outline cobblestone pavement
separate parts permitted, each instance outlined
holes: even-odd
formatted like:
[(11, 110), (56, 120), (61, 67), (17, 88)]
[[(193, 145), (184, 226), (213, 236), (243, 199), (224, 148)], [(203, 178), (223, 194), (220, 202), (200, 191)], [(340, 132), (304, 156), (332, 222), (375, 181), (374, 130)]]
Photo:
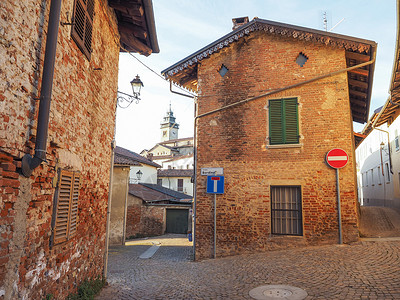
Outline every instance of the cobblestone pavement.
[[(348, 245), (332, 245), (250, 254), (195, 262), (191, 261), (191, 245), (183, 238), (170, 239), (170, 236), (163, 236), (164, 239), (156, 238), (145, 241), (136, 241), (131, 245), (111, 248), (109, 259), (109, 285), (103, 289), (97, 300), (140, 299), (253, 299), (248, 295), (251, 289), (266, 284), (294, 286), (305, 290), (308, 294), (307, 299), (400, 299), (400, 239), (379, 239), (375, 241), (364, 241)], [(161, 247), (151, 259), (138, 259), (139, 255), (149, 248), (152, 242), (161, 242)]]
[(400, 215), (398, 211), (391, 208), (386, 207), (366, 206), (361, 206), (360, 231), (361, 237), (400, 237)]

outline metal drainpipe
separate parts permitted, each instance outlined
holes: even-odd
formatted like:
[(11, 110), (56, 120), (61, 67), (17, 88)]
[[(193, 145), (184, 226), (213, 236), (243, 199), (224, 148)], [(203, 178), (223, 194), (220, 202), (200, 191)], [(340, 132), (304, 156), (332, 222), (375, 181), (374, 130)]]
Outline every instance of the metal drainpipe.
[(38, 117), (36, 141), (35, 146), (35, 153), (33, 157), (29, 154), (25, 154), (22, 160), (22, 172), (25, 177), (30, 177), (34, 169), (40, 165), (46, 158), (46, 152), (50, 107), (54, 74), (54, 70), (58, 33), (60, 19), (61, 5), (62, 0), (52, 0), (49, 13), (48, 32), (46, 42), (45, 56), (44, 63), (40, 96), (40, 100)]

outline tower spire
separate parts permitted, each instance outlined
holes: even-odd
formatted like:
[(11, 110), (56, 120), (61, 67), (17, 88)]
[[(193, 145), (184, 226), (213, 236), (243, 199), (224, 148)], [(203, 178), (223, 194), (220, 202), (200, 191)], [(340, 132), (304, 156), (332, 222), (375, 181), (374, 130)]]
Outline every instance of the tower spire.
[(161, 131), (161, 140), (162, 142), (170, 140), (178, 139), (178, 136), (179, 124), (176, 123), (176, 119), (173, 114), (171, 102), (170, 100), (169, 109), (164, 117), (160, 127)]

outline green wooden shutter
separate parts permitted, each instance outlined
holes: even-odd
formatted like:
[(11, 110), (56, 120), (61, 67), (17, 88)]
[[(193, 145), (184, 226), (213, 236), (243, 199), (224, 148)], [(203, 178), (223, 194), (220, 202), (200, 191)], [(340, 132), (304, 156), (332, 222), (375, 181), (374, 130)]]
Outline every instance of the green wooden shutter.
[(270, 143), (271, 145), (278, 144), (282, 144), (284, 143), (283, 128), (283, 121), (282, 100), (270, 100), (269, 103), (269, 133)]
[(271, 145), (284, 144), (295, 144), (299, 143), (298, 118), (297, 99), (292, 97), (291, 99), (269, 100), (269, 136)]
[(284, 99), (283, 102), (285, 121), (285, 144), (295, 144), (299, 143), (298, 120), (297, 101), (296, 97), (292, 99)]

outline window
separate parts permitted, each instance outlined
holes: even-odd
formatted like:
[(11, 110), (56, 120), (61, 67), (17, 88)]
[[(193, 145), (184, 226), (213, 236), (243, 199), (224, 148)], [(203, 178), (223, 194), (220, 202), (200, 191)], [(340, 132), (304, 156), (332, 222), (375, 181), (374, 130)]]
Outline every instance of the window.
[(162, 179), (158, 178), (157, 181), (157, 185), (163, 186), (162, 185)]
[(365, 173), (366, 183), (367, 188), (368, 186), (368, 171), (366, 171)]
[(80, 182), (80, 173), (64, 170), (60, 170), (59, 179), (54, 202), (52, 228), (53, 228), (52, 239), (53, 244), (57, 244), (71, 239), (76, 233), (77, 229), (78, 209), (78, 205)]
[(289, 98), (291, 99), (269, 100), (269, 139), (270, 145), (287, 144), (299, 144), (298, 115), (298, 108), (297, 98)]
[(271, 226), (272, 234), (293, 235), (302, 235), (302, 217), (301, 194), (301, 186), (271, 186)]
[(381, 168), (382, 167), (378, 166), (377, 179), (378, 177), (378, 184), (381, 185), (382, 184), (381, 179)]
[(374, 186), (375, 185), (374, 180), (374, 171), (375, 170), (371, 169), (371, 185)]
[(92, 31), (93, 27), (94, 5), (94, 0), (75, 0), (74, 7), (72, 31), (71, 33), (72, 37), (80, 49), (90, 61), (91, 54), (92, 50)]
[(301, 67), (303, 67), (306, 62), (307, 62), (308, 58), (306, 55), (301, 52), (300, 52), (296, 59), (296, 63)]
[(396, 152), (400, 150), (400, 147), (398, 134), (398, 130), (396, 128), (395, 133), (395, 146)]
[(223, 77), (224, 77), (228, 71), (229, 70), (226, 66), (222, 64), (219, 68), (218, 71), (222, 78)]
[(180, 191), (183, 191), (183, 179), (178, 179), (178, 189), (176, 190)]
[(390, 183), (390, 173), (389, 164), (387, 163), (385, 164), (386, 168), (387, 178), (387, 183)]

